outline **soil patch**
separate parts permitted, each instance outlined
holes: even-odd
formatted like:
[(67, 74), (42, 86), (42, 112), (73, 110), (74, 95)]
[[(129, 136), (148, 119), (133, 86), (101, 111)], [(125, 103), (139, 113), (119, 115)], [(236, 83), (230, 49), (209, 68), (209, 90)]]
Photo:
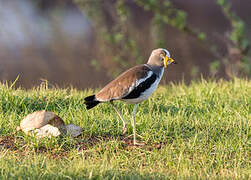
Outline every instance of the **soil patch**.
[[(36, 154), (37, 153), (45, 154), (54, 159), (62, 158), (67, 157), (69, 152), (73, 149), (78, 149), (79, 152), (83, 151), (87, 152), (92, 148), (100, 143), (105, 142), (113, 141), (115, 140), (114, 136), (110, 135), (105, 135), (107, 136), (94, 136), (82, 139), (79, 137), (73, 145), (66, 145), (59, 150), (50, 148), (49, 150), (44, 146), (40, 146), (31, 150), (28, 146), (24, 140), (24, 139), (13, 136), (4, 136), (0, 137), (0, 152), (7, 149), (11, 152), (15, 151), (15, 154), (20, 155), (22, 155), (28, 153), (34, 153), (34, 149)], [(146, 144), (142, 143), (142, 145), (134, 145), (133, 142), (133, 138), (129, 137), (119, 136), (120, 137), (115, 139), (121, 142), (121, 148), (125, 149), (129, 151), (138, 148), (150, 151), (157, 149), (157, 150), (162, 148), (168, 143), (164, 142), (156, 144)]]

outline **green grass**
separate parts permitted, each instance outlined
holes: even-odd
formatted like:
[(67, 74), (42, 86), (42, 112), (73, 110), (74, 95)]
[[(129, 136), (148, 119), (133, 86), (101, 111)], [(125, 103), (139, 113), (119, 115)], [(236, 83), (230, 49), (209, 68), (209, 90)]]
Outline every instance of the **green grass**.
[[(234, 79), (233, 81), (209, 81), (193, 82), (188, 86), (184, 84), (171, 85), (159, 87), (152, 97), (140, 105), (136, 116), (137, 128), (137, 133), (144, 137), (140, 140), (148, 145), (140, 147), (131, 146), (126, 137), (121, 137), (122, 122), (109, 104), (102, 104), (91, 110), (87, 111), (83, 102), (84, 97), (93, 93), (93, 90), (83, 91), (71, 90), (47, 89), (42, 86), (36, 89), (27, 91), (19, 89), (15, 90), (7, 85), (0, 85), (0, 179), (86, 179), (90, 178), (97, 179), (198, 179), (251, 179), (251, 152), (250, 148), (251, 124), (251, 81), (247, 80)], [(57, 113), (67, 123), (73, 123), (83, 128), (83, 134), (77, 138), (72, 138), (67, 136), (40, 140), (25, 135), (21, 132), (15, 132), (16, 127), (27, 114), (44, 109)], [(128, 135), (132, 134), (132, 129), (130, 121), (133, 106), (118, 102), (116, 104), (122, 111), (129, 125)]]

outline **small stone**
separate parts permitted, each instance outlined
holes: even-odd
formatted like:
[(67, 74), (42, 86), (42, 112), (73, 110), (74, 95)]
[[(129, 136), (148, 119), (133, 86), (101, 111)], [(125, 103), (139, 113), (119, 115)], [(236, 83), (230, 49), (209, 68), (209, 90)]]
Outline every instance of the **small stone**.
[(73, 124), (70, 124), (65, 126), (66, 133), (72, 136), (72, 137), (76, 137), (80, 135), (82, 133), (83, 129), (80, 127)]

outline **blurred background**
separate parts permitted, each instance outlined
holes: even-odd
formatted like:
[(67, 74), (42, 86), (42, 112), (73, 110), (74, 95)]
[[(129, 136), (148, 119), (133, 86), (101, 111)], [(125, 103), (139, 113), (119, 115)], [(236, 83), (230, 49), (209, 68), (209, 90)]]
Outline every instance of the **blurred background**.
[(71, 85), (79, 89), (100, 87), (125, 70), (137, 64), (145, 63), (153, 49), (160, 47), (168, 49), (172, 56), (179, 64), (168, 68), (161, 83), (184, 81), (188, 83), (192, 80), (202, 76), (206, 78), (219, 78), (230, 79), (234, 77), (250, 77), (251, 71), (251, 54), (249, 49), (251, 38), (251, 3), (246, 0), (144, 0), (7, 0), (0, 0), (0, 81), (14, 81), (18, 78), (16, 85), (25, 88), (31, 88), (46, 80), (53, 86), (65, 88)]

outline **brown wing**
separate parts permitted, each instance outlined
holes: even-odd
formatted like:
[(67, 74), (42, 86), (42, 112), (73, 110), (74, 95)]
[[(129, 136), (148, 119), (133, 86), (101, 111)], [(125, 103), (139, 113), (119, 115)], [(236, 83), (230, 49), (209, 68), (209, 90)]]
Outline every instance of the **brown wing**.
[(96, 96), (97, 100), (102, 101), (108, 101), (122, 98), (132, 91), (134, 86), (136, 85), (136, 81), (143, 78), (147, 77), (149, 71), (151, 71), (152, 70), (145, 65), (140, 65), (132, 68), (123, 73), (115, 79), (108, 84), (96, 94)]

